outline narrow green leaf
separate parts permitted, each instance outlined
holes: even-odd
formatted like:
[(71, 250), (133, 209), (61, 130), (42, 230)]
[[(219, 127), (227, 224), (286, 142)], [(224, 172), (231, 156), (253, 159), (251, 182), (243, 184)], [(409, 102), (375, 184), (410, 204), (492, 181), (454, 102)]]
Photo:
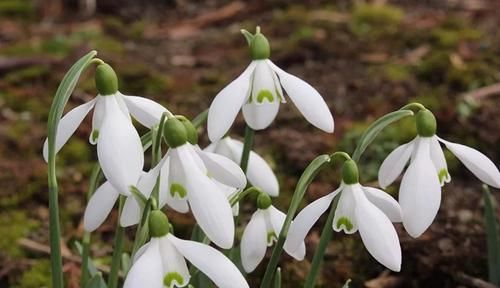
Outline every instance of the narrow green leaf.
[(485, 220), (485, 227), (487, 239), (489, 282), (490, 282), (500, 287), (500, 251), (497, 224), (495, 216), (495, 209), (493, 205), (492, 198), (490, 191), (487, 185), (483, 185), (483, 193), (485, 208), (484, 216)]
[[(90, 276), (94, 276), (99, 273), (100, 273), (94, 264), (90, 257), (86, 257), (88, 258), (87, 265), (87, 269), (90, 275)], [(83, 248), (82, 244), (78, 241), (75, 241), (74, 243), (74, 247), (78, 254), (82, 257), (83, 253)]]
[(292, 220), (310, 184), (319, 172), (326, 164), (330, 162), (330, 155), (320, 155), (313, 160), (304, 171), (297, 184), (282, 228), (278, 237), (278, 240), (273, 250), (272, 254), (261, 283), (260, 287), (263, 288), (271, 287), (274, 273), (276, 270), (278, 262), (283, 250), (283, 246)]
[(88, 283), (85, 288), (107, 288), (107, 285), (106, 285), (101, 273), (98, 273), (92, 277)]
[(198, 128), (203, 125), (206, 121), (208, 117), (208, 115), (209, 109), (207, 109), (205, 110), (199, 114), (191, 121), (193, 125), (197, 128)]
[(369, 145), (384, 128), (393, 123), (403, 118), (414, 115), (413, 111), (407, 110), (399, 110), (387, 114), (378, 119), (370, 125), (361, 137), (358, 145), (356, 149), (353, 154), (352, 159), (357, 162), (359, 162), (360, 157)]
[(276, 270), (274, 278), (274, 288), (281, 288), (281, 269), (279, 266)]

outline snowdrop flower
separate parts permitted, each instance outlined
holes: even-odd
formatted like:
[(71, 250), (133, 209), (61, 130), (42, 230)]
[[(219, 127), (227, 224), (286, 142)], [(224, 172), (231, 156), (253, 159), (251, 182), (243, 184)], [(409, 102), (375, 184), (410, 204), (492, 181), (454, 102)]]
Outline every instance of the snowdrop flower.
[[(265, 255), (268, 246), (272, 246), (280, 233), (286, 217), (284, 213), (272, 206), (271, 198), (266, 193), (261, 193), (257, 199), (257, 205), (258, 209), (252, 216), (243, 233), (241, 241), (241, 259), (244, 270), (248, 273), (253, 271), (263, 259)], [(285, 247), (285, 251), (297, 260), (303, 260), (305, 255), (305, 245), (303, 241), (293, 251)]]
[(359, 231), (362, 240), (367, 250), (377, 261), (393, 271), (400, 271), (401, 261), (401, 249), (398, 236), (394, 227), (391, 222), (401, 222), (401, 211), (397, 202), (385, 192), (375, 188), (361, 186), (358, 181), (358, 171), (355, 162), (347, 159), (342, 169), (343, 181), (339, 188), (333, 192), (316, 200), (303, 209), (296, 217), (289, 230), (285, 246), (292, 250), (300, 246), (309, 231), (322, 214), (328, 209), (336, 196), (340, 196), (333, 220), (333, 229), (338, 232), (343, 230), (347, 235)]
[(185, 213), (191, 210), (197, 222), (210, 240), (220, 247), (227, 249), (232, 247), (234, 238), (234, 223), (232, 210), (225, 192), (217, 182), (236, 188), (244, 188), (246, 184), (246, 178), (241, 168), (228, 158), (217, 154), (204, 151), (196, 146), (197, 140), (196, 130), (189, 121), (182, 121), (176, 118), (170, 118), (165, 122), (164, 131), (164, 136), (170, 148), (164, 160), (160, 173), (160, 191), (159, 208), (166, 204), (178, 212)]
[(214, 142), (222, 138), (232, 125), (241, 108), (246, 122), (253, 130), (262, 130), (269, 126), (275, 118), (279, 109), (280, 102), (286, 103), (282, 89), (283, 88), (297, 108), (310, 123), (320, 129), (330, 133), (334, 132), (334, 122), (333, 117), (326, 103), (317, 90), (301, 79), (282, 70), (269, 60), (270, 48), (268, 41), (264, 35), (260, 33), (259, 26), (254, 36), (243, 29), (242, 31), (249, 42), (251, 56), (253, 60), (243, 73), (221, 91), (214, 99), (210, 107), (208, 117), (208, 133), (210, 140)]
[[(131, 121), (130, 114), (142, 124), (149, 127), (157, 123), (166, 109), (155, 102), (141, 97), (123, 95), (118, 90), (118, 81), (115, 73), (109, 65), (101, 64), (97, 67), (95, 77), (96, 85), (99, 95), (90, 101), (71, 110), (61, 119), (57, 128), (55, 143), (56, 152), (60, 150), (77, 128), (92, 108), (94, 109), (92, 124), (93, 128), (89, 140), (93, 144), (97, 144), (97, 150), (98, 158), (104, 174), (113, 187), (122, 193), (130, 195), (129, 186), (136, 185), (142, 173), (144, 161), (143, 151), (140, 138)], [(43, 149), (43, 156), (47, 162), (48, 156), (48, 143), (46, 139)]]
[(169, 231), (169, 225), (167, 217), (160, 210), (155, 210), (150, 214), (149, 223), (149, 227), (151, 235), (151, 240), (140, 249), (134, 258), (134, 262), (125, 280), (123, 288), (135, 288), (139, 287), (158, 288), (169, 287), (167, 288), (180, 287), (184, 287), (188, 285), (190, 278), (189, 270), (186, 263), (187, 260), (196, 267), (215, 283), (216, 287), (227, 288), (245, 288), (249, 286), (237, 267), (219, 251), (205, 244), (193, 241), (183, 240), (176, 237)]
[(399, 201), (403, 214), (403, 224), (408, 233), (413, 237), (418, 237), (430, 226), (436, 215), (440, 206), (441, 198), (441, 187), (451, 179), (447, 169), (447, 164), (439, 142), (443, 143), (475, 176), (485, 183), (496, 188), (500, 188), (500, 173), (495, 164), (482, 153), (470, 147), (444, 140), (436, 136), (436, 120), (433, 114), (428, 110), (420, 110), (416, 116), (416, 120), (418, 136), (410, 142), (400, 146), (390, 153), (381, 165), (378, 176), (380, 186), (384, 188), (390, 185), (402, 172), (408, 161), (411, 161), (403, 177), (399, 191)]
[[(260, 189), (271, 196), (276, 197), (279, 195), (279, 186), (277, 178), (271, 168), (263, 158), (253, 151), (251, 151), (249, 157), (248, 165), (246, 175), (250, 183), (254, 186)], [(230, 159), (239, 165), (240, 165), (243, 148), (243, 143), (240, 141), (227, 136), (220, 140), (211, 144), (204, 149), (205, 151), (220, 154)]]

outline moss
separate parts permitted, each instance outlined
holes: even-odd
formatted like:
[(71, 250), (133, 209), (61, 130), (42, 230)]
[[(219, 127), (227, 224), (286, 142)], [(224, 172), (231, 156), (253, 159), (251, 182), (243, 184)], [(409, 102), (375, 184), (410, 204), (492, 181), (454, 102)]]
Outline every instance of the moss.
[(35, 14), (35, 6), (32, 0), (2, 0), (0, 3), (0, 16), (16, 17), (23, 18), (32, 18)]
[(449, 54), (447, 51), (438, 50), (434, 51), (420, 62), (417, 67), (417, 76), (421, 79), (429, 82), (438, 84), (443, 82), (449, 69), (451, 65)]
[(442, 28), (437, 28), (431, 31), (431, 37), (437, 45), (446, 48), (452, 48), (456, 46), (460, 41), (467, 40), (476, 40), (480, 38), (482, 34), (477, 30), (469, 28), (461, 29), (457, 30)]
[(31, 268), (23, 273), (19, 282), (19, 288), (34, 288), (47, 287), (51, 287), (51, 282), (50, 273), (51, 269), (49, 260), (37, 260), (31, 267)]
[(26, 237), (30, 232), (32, 230), (39, 226), (39, 223), (32, 219), (29, 219), (25, 212), (20, 210), (5, 211), (5, 209), (0, 216), (0, 235), (3, 235), (0, 238), (0, 250), (2, 254), (12, 257), (19, 257), (23, 255), (23, 252), (17, 244), (17, 241), (21, 238)]
[(135, 63), (128, 65), (124, 65), (117, 73), (120, 79), (119, 84), (119, 89), (127, 93), (141, 95), (151, 95), (163, 93), (170, 85), (171, 79), (151, 69), (151, 67), (147, 67), (142, 64)]
[(387, 63), (387, 64), (376, 66), (369, 70), (370, 75), (374, 77), (382, 76), (385, 79), (395, 82), (400, 82), (408, 80), (412, 77), (412, 67), (409, 65), (394, 63)]
[(390, 34), (397, 32), (404, 17), (404, 11), (394, 6), (388, 5), (360, 4), (354, 7), (350, 23), (350, 28), (353, 33), (359, 36), (377, 37)]
[(75, 137), (72, 137), (71, 140), (66, 143), (57, 156), (65, 162), (63, 163), (74, 163), (85, 162), (90, 161), (92, 157), (90, 147), (88, 143), (87, 139), (83, 139)]
[(445, 98), (448, 90), (447, 86), (429, 87), (421, 87), (419, 94), (415, 97), (409, 100), (409, 102), (417, 102), (422, 104), (431, 110), (437, 110), (441, 108), (443, 104), (448, 103)]

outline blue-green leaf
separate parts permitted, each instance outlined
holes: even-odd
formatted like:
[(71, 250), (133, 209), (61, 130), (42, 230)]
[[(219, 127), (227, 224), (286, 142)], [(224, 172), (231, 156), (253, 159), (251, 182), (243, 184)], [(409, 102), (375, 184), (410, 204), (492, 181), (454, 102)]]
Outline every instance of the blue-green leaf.
[(485, 206), (484, 219), (485, 217), (485, 227), (487, 239), (488, 263), (489, 278), (489, 282), (490, 282), (498, 286), (500, 285), (500, 251), (497, 226), (495, 215), (495, 210), (493, 206), (492, 199), (488, 186), (484, 184), (483, 189), (483, 194)]

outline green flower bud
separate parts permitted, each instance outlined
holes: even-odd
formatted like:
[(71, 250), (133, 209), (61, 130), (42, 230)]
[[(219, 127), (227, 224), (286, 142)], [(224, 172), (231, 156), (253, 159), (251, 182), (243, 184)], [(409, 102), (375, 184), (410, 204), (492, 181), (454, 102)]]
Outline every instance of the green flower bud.
[(148, 225), (149, 223), (149, 229), (151, 237), (160, 237), (164, 236), (168, 234), (170, 230), (170, 225), (167, 217), (162, 211), (158, 210), (155, 210), (150, 213), (149, 218)]
[(269, 43), (267, 39), (264, 35), (259, 32), (257, 32), (250, 43), (250, 53), (253, 60), (257, 60), (268, 59), (270, 56), (270, 47)]
[(111, 95), (115, 94), (118, 90), (118, 81), (117, 76), (113, 69), (110, 65), (104, 63), (97, 66), (95, 73), (95, 81), (96, 87), (100, 95), (104, 96)]
[(184, 125), (187, 135), (187, 141), (192, 144), (195, 145), (198, 143), (198, 132), (196, 128), (194, 126), (191, 121), (190, 121), (186, 118), (183, 117), (179, 119), (182, 123)]
[(436, 119), (432, 112), (426, 109), (427, 110), (420, 110), (416, 115), (416, 122), (417, 132), (419, 136), (426, 137), (431, 137), (435, 135), (436, 133), (437, 126)]
[(265, 209), (269, 208), (272, 204), (272, 201), (269, 195), (265, 193), (260, 193), (258, 197), (257, 198), (257, 207), (260, 209)]
[(359, 177), (358, 168), (356, 162), (352, 160), (346, 160), (343, 165), (342, 170), (342, 178), (344, 183), (347, 184), (355, 184), (359, 182)]
[(180, 146), (186, 143), (188, 138), (187, 132), (185, 127), (183, 123), (179, 119), (175, 118), (170, 118), (165, 122), (163, 132), (167, 143), (171, 148), (175, 148)]

